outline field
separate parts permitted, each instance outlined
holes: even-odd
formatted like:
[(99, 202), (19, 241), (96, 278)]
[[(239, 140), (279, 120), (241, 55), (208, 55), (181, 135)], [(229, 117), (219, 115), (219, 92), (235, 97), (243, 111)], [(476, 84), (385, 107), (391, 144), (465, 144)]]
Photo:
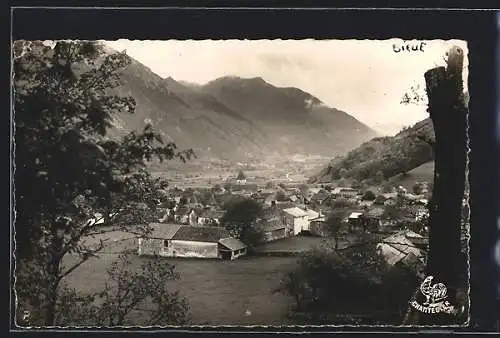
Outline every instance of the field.
[[(333, 246), (334, 243), (332, 238), (324, 238), (312, 236), (301, 236), (295, 236), (275, 241), (260, 245), (257, 249), (258, 252), (264, 253), (283, 252), (302, 253), (308, 251), (325, 243)], [(354, 236), (344, 236), (339, 239), (339, 248), (347, 247), (348, 246), (355, 242), (357, 238)]]
[[(174, 264), (181, 277), (181, 281), (172, 284), (172, 289), (177, 290), (188, 299), (190, 306), (191, 321), (193, 325), (282, 325), (286, 323), (284, 320), (290, 303), (289, 297), (280, 293), (273, 293), (274, 289), (278, 286), (284, 273), (293, 267), (296, 258), (290, 257), (244, 257), (234, 261), (161, 258), (157, 263), (168, 262)], [(108, 253), (84, 263), (65, 281), (72, 287), (83, 292), (101, 290), (106, 280), (106, 268), (117, 258), (118, 254)], [(136, 265), (145, 258), (134, 256), (133, 261)]]
[(195, 161), (182, 164), (177, 163), (151, 166), (149, 170), (153, 176), (165, 178), (172, 186), (198, 188), (207, 188), (212, 187), (216, 184), (223, 184), (230, 180), (234, 180), (241, 169), (247, 177), (247, 183), (262, 186), (271, 180), (275, 183), (304, 183), (323, 166), (328, 163), (328, 159), (315, 159), (298, 159), (286, 161), (277, 161), (272, 164), (267, 163), (247, 164), (217, 164)]
[(432, 183), (434, 178), (434, 162), (430, 161), (408, 172), (408, 176), (404, 177), (405, 178), (394, 177), (389, 180), (402, 186), (411, 191), (414, 184), (417, 182), (428, 181), (426, 182)]

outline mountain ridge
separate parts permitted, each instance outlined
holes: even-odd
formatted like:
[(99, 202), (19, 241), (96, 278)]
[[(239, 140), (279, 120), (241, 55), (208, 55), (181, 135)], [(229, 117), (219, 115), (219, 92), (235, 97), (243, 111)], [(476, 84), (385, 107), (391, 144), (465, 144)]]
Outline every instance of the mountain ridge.
[(234, 76), (225, 76), (210, 81), (203, 85), (195, 85), (175, 80), (171, 76), (163, 78), (138, 61), (131, 58), (132, 62), (121, 72), (122, 85), (114, 91), (119, 95), (135, 97), (136, 105), (136, 113), (130, 115), (120, 114), (115, 119), (112, 133), (123, 134), (128, 131), (141, 129), (148, 123), (152, 123), (155, 128), (160, 131), (166, 140), (175, 142), (181, 149), (193, 149), (197, 155), (210, 158), (220, 158), (238, 161), (247, 158), (257, 159), (263, 156), (271, 155), (285, 157), (299, 154), (329, 157), (353, 148), (377, 134), (375, 131), (345, 112), (327, 106), (313, 95), (295, 87), (276, 87), (260, 77), (245, 78)]

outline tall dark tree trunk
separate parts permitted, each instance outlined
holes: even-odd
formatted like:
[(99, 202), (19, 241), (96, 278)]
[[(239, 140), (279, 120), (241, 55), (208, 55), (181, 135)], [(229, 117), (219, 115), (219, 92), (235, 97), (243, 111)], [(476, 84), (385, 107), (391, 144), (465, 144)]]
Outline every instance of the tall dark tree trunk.
[[(465, 187), (467, 127), (467, 110), (463, 96), (462, 70), (463, 66), (463, 51), (455, 46), (448, 53), (448, 66), (433, 68), (425, 73), (428, 99), (428, 110), (435, 132), (434, 155), (435, 155), (434, 182), (430, 206), (429, 229), (429, 246), (426, 271), (426, 275), (435, 277), (433, 283), (444, 283), (448, 291), (448, 300), (457, 307), (465, 304), (457, 304), (457, 291), (465, 289), (464, 278), (466, 274), (461, 247), (461, 238), (462, 204)], [(404, 324), (419, 325), (439, 325), (458, 324), (456, 315), (416, 313), (411, 307)]]
[(464, 196), (466, 160), (466, 118), (467, 110), (461, 99), (462, 95), (460, 87), (446, 73), (444, 68), (436, 68), (428, 71), (425, 75), (428, 90), (429, 102), (429, 114), (434, 126), (436, 140), (434, 147), (435, 157), (434, 182), (429, 224), (429, 250), (427, 266), (427, 274), (444, 283), (448, 288), (450, 296), (460, 287), (461, 263), (461, 244), (460, 237), (462, 202)]

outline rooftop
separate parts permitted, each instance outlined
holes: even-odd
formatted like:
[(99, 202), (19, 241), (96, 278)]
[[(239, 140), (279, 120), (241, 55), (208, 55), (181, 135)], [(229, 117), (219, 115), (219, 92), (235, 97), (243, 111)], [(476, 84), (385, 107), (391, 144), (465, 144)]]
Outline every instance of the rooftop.
[(318, 218), (320, 215), (320, 213), (314, 210), (309, 209), (305, 211), (307, 214), (310, 220)]
[(152, 230), (151, 234), (147, 237), (153, 238), (164, 239), (171, 239), (182, 226), (182, 225), (177, 224), (159, 223), (152, 223), (148, 225), (152, 228)]
[(364, 214), (361, 212), (352, 212), (349, 216), (348, 218), (352, 218), (356, 219), (360, 217), (360, 216)]
[(192, 241), (203, 242), (209, 242), (213, 243), (217, 242), (221, 239), (231, 237), (229, 233), (226, 229), (222, 227), (204, 226), (181, 226), (171, 239), (176, 240)]
[(297, 207), (291, 207), (293, 208), (288, 208), (283, 210), (284, 212), (293, 216), (294, 217), (303, 217), (308, 215), (308, 213), (301, 209)]
[(408, 255), (414, 256), (419, 259), (422, 257), (422, 253), (420, 249), (416, 247), (412, 240), (417, 239), (422, 239), (422, 236), (412, 231), (407, 230), (398, 232), (386, 238), (380, 243), (376, 246), (379, 248), (389, 264), (393, 265), (401, 261), (406, 259)]
[(239, 240), (235, 238), (223, 238), (218, 241), (218, 243), (222, 245), (231, 250), (238, 250), (243, 249), (247, 247), (244, 243)]

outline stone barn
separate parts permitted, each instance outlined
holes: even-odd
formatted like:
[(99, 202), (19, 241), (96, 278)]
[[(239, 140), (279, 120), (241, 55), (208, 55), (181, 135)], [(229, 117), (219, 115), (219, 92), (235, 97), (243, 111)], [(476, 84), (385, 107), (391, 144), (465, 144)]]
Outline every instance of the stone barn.
[(146, 237), (138, 239), (138, 254), (169, 257), (182, 257), (224, 259), (234, 259), (246, 253), (246, 246), (239, 240), (231, 237), (226, 229), (221, 227), (205, 226), (196, 226), (173, 224), (162, 224), (157, 223), (151, 224), (152, 232)]

